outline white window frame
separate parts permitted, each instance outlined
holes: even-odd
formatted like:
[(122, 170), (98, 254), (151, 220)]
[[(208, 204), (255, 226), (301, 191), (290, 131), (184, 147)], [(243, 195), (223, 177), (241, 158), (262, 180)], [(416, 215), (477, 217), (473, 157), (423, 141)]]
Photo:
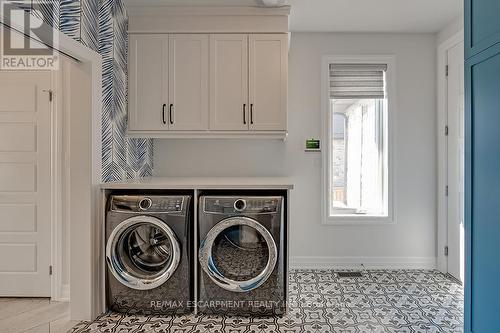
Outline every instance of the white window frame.
[[(323, 166), (322, 177), (322, 224), (327, 225), (355, 225), (396, 224), (394, 206), (394, 184), (393, 180), (395, 172), (394, 163), (393, 135), (395, 127), (394, 111), (396, 103), (396, 94), (395, 71), (396, 57), (391, 55), (375, 56), (323, 56), (322, 61), (321, 93), (322, 103), (322, 138), (323, 142), (322, 153)], [(356, 64), (376, 63), (387, 64), (386, 79), (387, 110), (386, 114), (387, 118), (387, 163), (388, 170), (387, 193), (387, 216), (350, 214), (342, 215), (330, 215), (331, 197), (331, 175), (330, 168), (332, 160), (331, 152), (332, 146), (330, 138), (332, 129), (330, 125), (332, 121), (332, 114), (330, 106), (330, 99), (329, 86), (330, 82), (329, 73), (329, 66), (336, 63), (343, 64), (343, 63)]]

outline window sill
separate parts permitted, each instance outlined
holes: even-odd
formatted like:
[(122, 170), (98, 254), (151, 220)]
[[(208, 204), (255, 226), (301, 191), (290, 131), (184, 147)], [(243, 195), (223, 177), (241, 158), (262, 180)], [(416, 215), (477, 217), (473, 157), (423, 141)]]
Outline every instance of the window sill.
[(328, 216), (323, 219), (323, 225), (388, 225), (395, 224), (395, 221), (392, 216), (369, 215), (351, 214), (347, 214), (345, 215), (340, 215)]

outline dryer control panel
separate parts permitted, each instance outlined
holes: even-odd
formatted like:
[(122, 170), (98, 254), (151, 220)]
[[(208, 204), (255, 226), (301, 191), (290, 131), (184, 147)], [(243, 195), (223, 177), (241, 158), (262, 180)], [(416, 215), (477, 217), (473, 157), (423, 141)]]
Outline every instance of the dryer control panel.
[(283, 200), (283, 197), (204, 197), (204, 213), (221, 214), (274, 214), (280, 211)]

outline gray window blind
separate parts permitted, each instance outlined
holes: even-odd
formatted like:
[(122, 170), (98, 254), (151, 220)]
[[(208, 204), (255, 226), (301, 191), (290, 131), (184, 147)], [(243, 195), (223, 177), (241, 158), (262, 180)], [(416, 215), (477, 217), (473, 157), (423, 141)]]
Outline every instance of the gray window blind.
[(329, 68), (330, 86), (330, 98), (335, 99), (383, 99), (385, 95), (384, 75), (387, 70), (387, 64), (330, 64)]

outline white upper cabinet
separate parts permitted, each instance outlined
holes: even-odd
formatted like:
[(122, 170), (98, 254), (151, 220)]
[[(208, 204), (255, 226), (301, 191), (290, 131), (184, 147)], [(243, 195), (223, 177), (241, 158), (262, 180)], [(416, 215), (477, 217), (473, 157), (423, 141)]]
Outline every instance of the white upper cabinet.
[(150, 5), (137, 2), (127, 7), (129, 19), (129, 120), (128, 137), (155, 138), (265, 138), (284, 139), (287, 135), (287, 92), (288, 40), (290, 5), (277, 8), (221, 6), (214, 7)]
[(209, 34), (175, 34), (169, 36), (169, 126), (170, 130), (193, 130), (191, 131), (208, 129), (209, 91)]
[(163, 130), (168, 129), (168, 123), (165, 117), (163, 105), (168, 98), (168, 36), (164, 35), (131, 35), (129, 41), (129, 131), (146, 131)]
[(249, 37), (249, 91), (250, 113), (250, 130), (286, 130), (287, 124), (287, 66), (288, 36), (284, 34), (251, 34)]
[(138, 137), (188, 137), (251, 137), (285, 138), (287, 133), (287, 84), (288, 34), (130, 34), (129, 73), (129, 136)]
[(248, 76), (248, 35), (244, 34), (215, 34), (210, 37), (210, 125), (210, 130), (249, 130)]

